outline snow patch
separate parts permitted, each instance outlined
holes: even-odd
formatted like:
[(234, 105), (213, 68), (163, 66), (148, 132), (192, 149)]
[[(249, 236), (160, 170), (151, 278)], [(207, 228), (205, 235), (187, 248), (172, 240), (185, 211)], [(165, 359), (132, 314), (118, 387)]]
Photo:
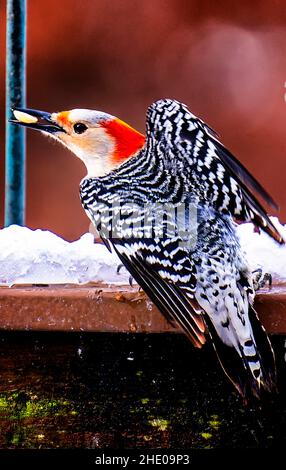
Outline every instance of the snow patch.
[[(117, 268), (120, 263), (119, 258), (114, 253), (110, 253), (105, 246), (94, 242), (93, 234), (89, 233), (84, 234), (79, 240), (69, 243), (53, 233), (46, 230), (32, 230), (26, 227), (13, 225), (0, 230), (0, 285), (27, 284), (84, 284), (90, 282), (100, 281), (109, 284), (129, 284), (129, 274), (123, 267), (117, 275)], [(280, 246), (264, 233), (257, 234), (253, 229), (253, 224), (240, 224), (237, 229), (244, 250), (252, 270), (262, 268), (264, 272), (272, 274), (275, 279), (286, 279), (286, 246)], [(286, 237), (286, 226), (281, 225), (277, 218), (271, 218), (282, 234)]]
[(94, 242), (94, 236), (90, 233), (84, 234), (79, 240), (69, 243), (53, 233), (46, 230), (32, 230), (26, 227), (12, 225), (0, 231), (0, 285), (27, 284), (82, 284), (94, 281), (100, 281), (110, 284), (128, 284), (129, 275), (123, 267), (117, 275), (117, 268), (120, 263), (119, 258), (114, 254), (109, 252), (105, 246)]
[[(252, 270), (259, 268), (262, 268), (264, 273), (266, 272), (272, 274), (273, 278), (279, 280), (286, 280), (286, 246), (277, 243), (265, 233), (261, 231), (261, 233), (254, 232), (254, 228), (252, 224), (249, 223), (245, 224), (238, 225), (238, 232), (241, 244)], [(277, 217), (269, 217), (282, 235), (285, 240), (286, 238), (286, 225), (281, 225)]]

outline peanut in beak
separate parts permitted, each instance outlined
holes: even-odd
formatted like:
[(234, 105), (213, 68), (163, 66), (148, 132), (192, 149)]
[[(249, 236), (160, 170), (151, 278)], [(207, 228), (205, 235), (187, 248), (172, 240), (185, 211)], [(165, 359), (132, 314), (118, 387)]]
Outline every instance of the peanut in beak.
[(29, 114), (25, 113), (21, 111), (14, 110), (13, 113), (15, 117), (18, 121), (26, 124), (30, 124), (38, 122), (38, 118)]

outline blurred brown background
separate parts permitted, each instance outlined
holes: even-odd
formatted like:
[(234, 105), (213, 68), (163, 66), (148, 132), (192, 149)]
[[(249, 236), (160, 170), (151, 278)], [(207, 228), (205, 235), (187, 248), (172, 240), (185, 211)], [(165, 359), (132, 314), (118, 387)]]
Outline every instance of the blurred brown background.
[[(28, 67), (27, 100), (28, 106), (49, 111), (57, 111), (80, 107), (100, 109), (119, 116), (143, 132), (146, 107), (155, 99), (166, 97), (176, 98), (188, 104), (193, 112), (201, 117), (219, 133), (223, 141), (255, 175), (280, 204), (281, 210), (280, 219), (286, 221), (286, 195), (285, 186), (286, 152), (285, 128), (286, 122), (286, 11), (285, 0), (235, 1), (211, 0), (28, 0)], [(61, 147), (37, 133), (29, 132), (27, 139), (27, 225), (33, 228), (47, 228), (68, 239), (75, 239), (88, 230), (89, 222), (80, 205), (77, 186), (85, 173), (82, 163)], [(0, 1), (0, 39), (1, 45), (0, 68), (1, 135), (0, 140), (1, 199), (0, 216), (3, 225), (4, 177), (5, 6), (5, 0)]]

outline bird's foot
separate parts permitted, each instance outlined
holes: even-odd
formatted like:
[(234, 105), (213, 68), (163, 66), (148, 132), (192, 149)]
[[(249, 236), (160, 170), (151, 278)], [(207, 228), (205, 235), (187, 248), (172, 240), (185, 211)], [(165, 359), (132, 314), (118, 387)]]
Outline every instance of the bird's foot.
[[(118, 275), (120, 274), (120, 270), (125, 267), (122, 263), (120, 264), (119, 264), (116, 271)], [(129, 283), (130, 287), (133, 287), (133, 281), (134, 279), (130, 274), (129, 279)], [(140, 288), (139, 289), (140, 291)]]
[(253, 280), (254, 290), (256, 291), (262, 288), (268, 283), (270, 289), (272, 285), (272, 275), (269, 273), (263, 273), (263, 271), (260, 267), (252, 272), (253, 276)]

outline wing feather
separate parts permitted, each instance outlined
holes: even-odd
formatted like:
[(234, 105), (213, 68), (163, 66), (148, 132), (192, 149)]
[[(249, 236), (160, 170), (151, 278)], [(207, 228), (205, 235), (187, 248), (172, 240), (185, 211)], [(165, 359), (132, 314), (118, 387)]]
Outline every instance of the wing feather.
[(277, 211), (279, 208), (277, 204), (270, 195), (257, 180), (237, 158), (216, 138), (212, 135), (208, 136), (212, 141), (216, 147), (219, 156), (224, 165), (228, 170), (232, 176), (239, 184), (243, 188), (253, 196), (250, 191), (257, 193), (267, 204), (267, 205)]
[(163, 278), (152, 266), (136, 253), (127, 254), (126, 251), (121, 249), (118, 243), (113, 243), (114, 248), (120, 259), (130, 273), (158, 308), (166, 317), (170, 322), (170, 319), (176, 322), (188, 336), (194, 345), (199, 348), (205, 343), (205, 323), (201, 312), (194, 309), (188, 298), (181, 288), (175, 284)]
[[(239, 186), (242, 198), (242, 202), (247, 209), (247, 213), (251, 213), (251, 221), (260, 228), (266, 232), (276, 241), (281, 244), (285, 244), (285, 240), (270, 219), (266, 211), (255, 195), (256, 194), (269, 206), (276, 210), (278, 209), (278, 205), (263, 187), (251, 174), (245, 167), (218, 139), (216, 134), (211, 128), (198, 118), (192, 118), (194, 125), (203, 131), (204, 137), (214, 148), (214, 157), (219, 159), (225, 169), (231, 177)], [(181, 138), (188, 140), (194, 144), (197, 133), (184, 131)], [(238, 214), (231, 214), (236, 217)], [(243, 221), (250, 221), (244, 218)]]

